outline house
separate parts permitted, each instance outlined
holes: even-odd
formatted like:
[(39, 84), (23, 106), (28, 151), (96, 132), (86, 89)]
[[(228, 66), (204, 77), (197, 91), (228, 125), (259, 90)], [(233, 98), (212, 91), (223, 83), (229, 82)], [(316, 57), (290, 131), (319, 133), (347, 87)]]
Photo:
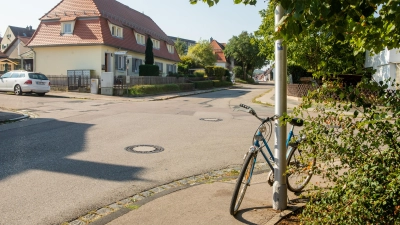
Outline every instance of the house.
[(36, 30), (32, 29), (32, 26), (28, 26), (25, 28), (10, 26), (8, 26), (2, 40), (1, 39), (0, 46), (2, 48), (0, 48), (2, 52), (5, 52), (9, 45), (16, 40), (18, 36), (28, 38), (32, 37), (35, 31)]
[(185, 54), (187, 54), (189, 47), (192, 46), (196, 45), (196, 41), (191, 40), (177, 37), (171, 36), (167, 36), (175, 43), (178, 39), (186, 44)]
[[(11, 69), (17, 69), (22, 68), (29, 71), (32, 71), (33, 61), (33, 53), (31, 49), (26, 46), (35, 31), (32, 26), (28, 26), (25, 28), (10, 26), (8, 26), (4, 36), (0, 43), (0, 47), (2, 52), (7, 56), (8, 60), (8, 65), (10, 65)], [(10, 64), (11, 60), (13, 62)]]
[(217, 60), (216, 65), (217, 66), (223, 67), (231, 71), (233, 71), (232, 70), (234, 66), (234, 62), (233, 58), (226, 59), (224, 52), (223, 52), (225, 48), (226, 44), (227, 43), (220, 43), (212, 38), (210, 38), (210, 43), (213, 49), (213, 52)]
[(369, 51), (366, 52), (365, 68), (372, 68), (376, 70), (375, 74), (371, 77), (378, 82), (382, 81), (386, 81), (387, 79), (396, 80), (396, 83), (400, 84), (400, 49), (394, 49), (390, 50), (386, 49), (382, 51), (377, 54), (371, 56)]
[(3, 74), (4, 72), (16, 69), (17, 65), (18, 64), (9, 59), (7, 55), (1, 52), (0, 53), (0, 74)]
[(144, 64), (146, 43), (148, 36), (152, 39), (155, 65), (159, 65), (161, 75), (170, 72), (176, 72), (176, 64), (180, 59), (174, 47), (174, 43), (151, 18), (115, 0), (63, 0), (40, 19), (40, 25), (28, 44), (34, 51), (34, 70), (50, 75), (67, 75), (67, 71), (81, 70), (91, 70), (91, 74), (98, 76), (105, 72), (112, 73), (116, 76), (138, 76), (139, 70), (139, 65)]

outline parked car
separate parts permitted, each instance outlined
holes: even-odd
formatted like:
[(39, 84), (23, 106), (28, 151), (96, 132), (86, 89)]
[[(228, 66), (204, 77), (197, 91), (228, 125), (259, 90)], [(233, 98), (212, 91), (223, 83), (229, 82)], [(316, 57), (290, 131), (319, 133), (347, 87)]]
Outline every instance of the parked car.
[(0, 77), (0, 91), (13, 91), (17, 95), (22, 95), (22, 93), (35, 93), (40, 96), (44, 96), (44, 94), (50, 91), (50, 82), (47, 77), (43, 74), (34, 72), (30, 72), (21, 70), (14, 70), (16, 71), (11, 71), (4, 74)]

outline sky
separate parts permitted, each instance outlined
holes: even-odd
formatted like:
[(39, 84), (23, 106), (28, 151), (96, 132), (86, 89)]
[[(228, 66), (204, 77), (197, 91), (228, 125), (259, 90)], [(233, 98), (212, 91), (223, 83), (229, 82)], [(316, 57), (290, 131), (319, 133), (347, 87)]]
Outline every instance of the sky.
[[(258, 12), (267, 7), (267, 3), (263, 0), (259, 0), (256, 6), (245, 5), (241, 4), (234, 4), (232, 0), (222, 0), (216, 5), (210, 8), (207, 4), (200, 2), (195, 5), (191, 5), (188, 0), (117, 0), (131, 8), (150, 16), (168, 36), (173, 36), (196, 41), (203, 40), (209, 40), (211, 37), (221, 43), (227, 43), (232, 36), (237, 36), (243, 31), (254, 33), (258, 28), (262, 20)], [(40, 22), (39, 18), (45, 14), (58, 4), (62, 0), (14, 0), (9, 4), (4, 4), (1, 6), (0, 23), (0, 32), (2, 37), (8, 26), (25, 27), (31, 25), (35, 30)]]

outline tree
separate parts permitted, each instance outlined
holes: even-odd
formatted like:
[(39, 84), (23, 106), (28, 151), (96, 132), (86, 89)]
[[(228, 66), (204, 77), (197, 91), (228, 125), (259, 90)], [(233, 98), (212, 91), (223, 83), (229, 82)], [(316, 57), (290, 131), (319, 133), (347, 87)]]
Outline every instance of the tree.
[(179, 56), (183, 56), (186, 55), (187, 47), (186, 43), (181, 40), (178, 38), (175, 43), (175, 47)]
[(150, 37), (148, 37), (146, 45), (145, 56), (145, 64), (148, 65), (153, 65), (154, 63), (153, 47), (153, 43)]
[(224, 53), (227, 58), (232, 57), (238, 61), (242, 64), (243, 72), (243, 79), (247, 81), (247, 70), (254, 70), (254, 68), (260, 68), (265, 65), (266, 59), (265, 55), (260, 53), (258, 42), (259, 40), (256, 39), (252, 33), (248, 34), (245, 30), (238, 36), (233, 36), (228, 42), (225, 48)]
[[(363, 69), (365, 56), (361, 54), (354, 55), (355, 48), (347, 42), (338, 43), (333, 35), (325, 29), (321, 28), (307, 29), (302, 36), (301, 41), (294, 39), (286, 41), (286, 45), (288, 46), (288, 52), (287, 56), (289, 65), (300, 65), (316, 76), (320, 76), (328, 74), (342, 73), (343, 74), (356, 73), (360, 74), (362, 69)], [(274, 5), (269, 5), (268, 9), (261, 12), (263, 19), (262, 23), (256, 33), (257, 37), (260, 38), (260, 50), (269, 57), (274, 57), (274, 42), (273, 38), (274, 32)]]
[(195, 45), (190, 47), (188, 51), (188, 55), (194, 58), (202, 67), (209, 66), (213, 66), (216, 62), (216, 58), (213, 52), (213, 50), (210, 44), (207, 40), (201, 40)]
[[(355, 54), (370, 50), (377, 53), (385, 48), (391, 49), (400, 47), (400, 26), (398, 26), (400, 19), (399, 0), (393, 0), (323, 0), (319, 1), (311, 0), (298, 1), (282, 0), (273, 0), (269, 2), (274, 6), (280, 4), (288, 12), (281, 20), (274, 38), (282, 38), (287, 41), (295, 39), (300, 40), (303, 35), (307, 35), (307, 31), (311, 29), (321, 28), (335, 37), (335, 43), (347, 42), (354, 48)], [(210, 7), (219, 2), (219, 0), (189, 0), (190, 4), (195, 4), (199, 1), (207, 3)], [(234, 4), (246, 4), (255, 5), (258, 0), (234, 0)]]

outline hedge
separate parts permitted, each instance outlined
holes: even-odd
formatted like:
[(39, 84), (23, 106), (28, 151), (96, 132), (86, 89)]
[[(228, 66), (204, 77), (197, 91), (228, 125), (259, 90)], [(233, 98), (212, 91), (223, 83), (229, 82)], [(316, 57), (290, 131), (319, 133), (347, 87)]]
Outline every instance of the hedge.
[(193, 82), (195, 86), (196, 89), (209, 89), (213, 88), (213, 81), (209, 80), (205, 81), (195, 81)]
[(180, 90), (183, 91), (190, 91), (194, 90), (194, 83), (179, 83), (178, 85)]
[(232, 86), (232, 83), (227, 81), (213, 80), (212, 83), (213, 81), (213, 86), (216, 87), (225, 87)]
[(139, 76), (159, 76), (159, 69), (158, 65), (140, 65), (139, 68)]
[(194, 89), (194, 84), (192, 83), (182, 83), (178, 84), (173, 84), (153, 85), (136, 85), (130, 88), (130, 94), (136, 96), (148, 95), (155, 94), (159, 94), (171, 92), (188, 91), (190, 91)]

